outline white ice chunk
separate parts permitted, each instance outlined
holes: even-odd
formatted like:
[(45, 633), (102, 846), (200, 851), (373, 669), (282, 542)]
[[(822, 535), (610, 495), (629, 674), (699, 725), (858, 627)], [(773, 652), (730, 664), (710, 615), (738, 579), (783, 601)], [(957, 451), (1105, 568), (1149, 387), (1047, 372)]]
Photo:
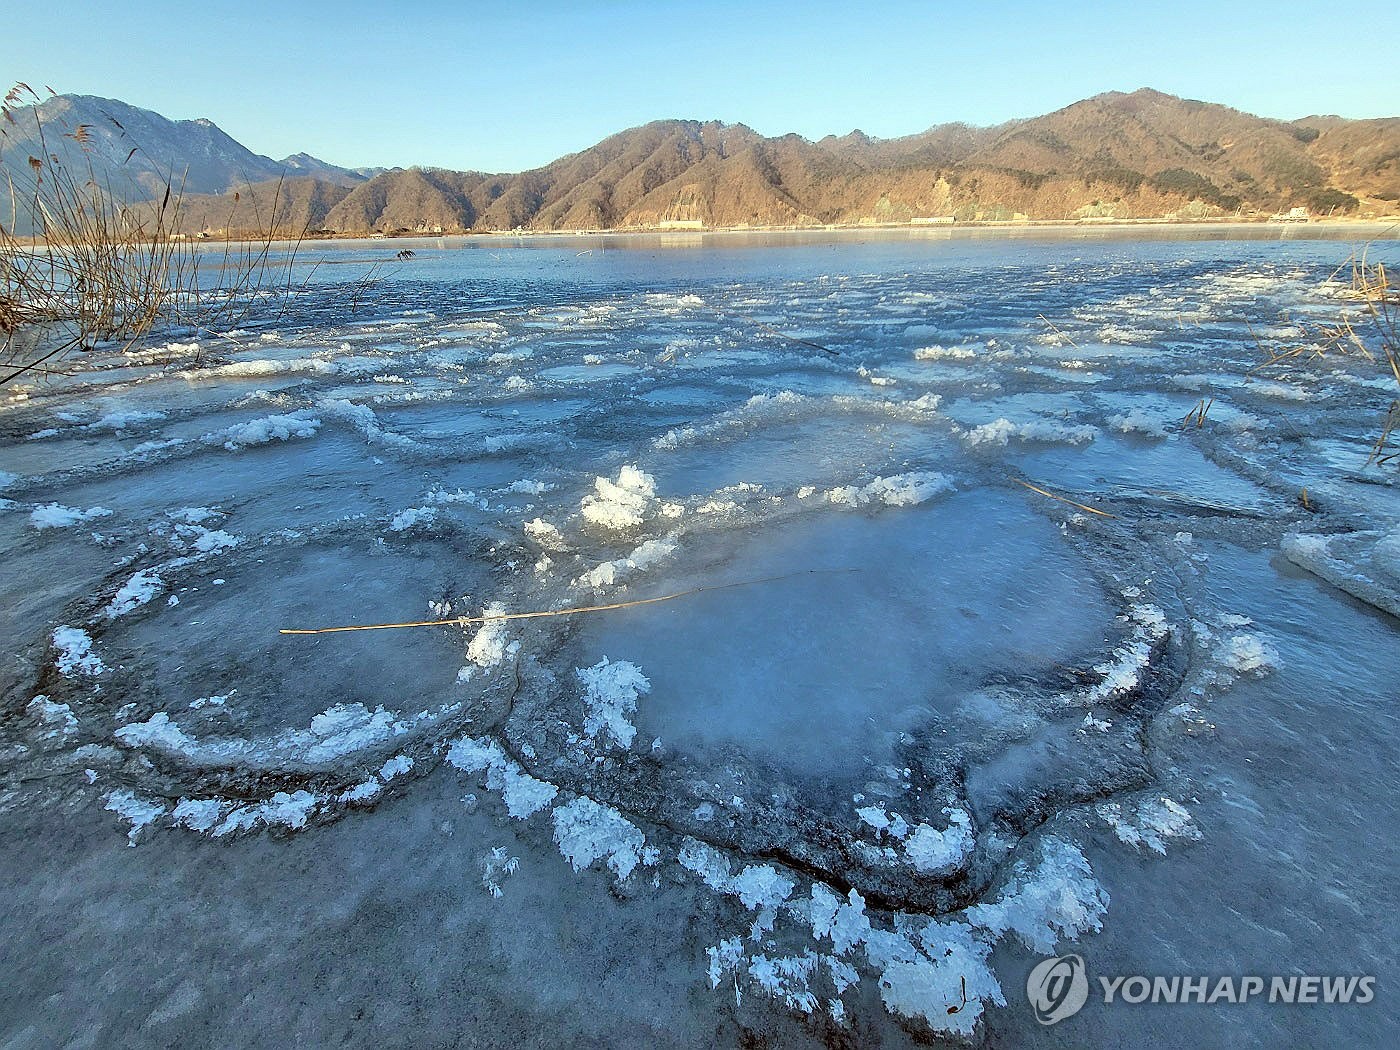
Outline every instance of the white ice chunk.
[[(519, 649), (519, 643), (508, 641), (507, 620), (493, 619), (481, 624), (466, 649), (466, 657), (478, 668), (488, 669), (500, 666)], [(483, 609), (482, 615), (486, 617), (499, 617), (506, 614), (506, 608), (498, 603), (491, 603)]]
[(379, 778), (386, 783), (398, 776), (409, 772), (415, 765), (414, 759), (407, 755), (398, 755), (386, 761), (379, 771)]
[(401, 533), (429, 526), (435, 521), (438, 511), (436, 506), (423, 506), (404, 509), (395, 514), (389, 523), (389, 531)]
[(747, 909), (774, 908), (786, 901), (795, 887), (795, 882), (770, 865), (748, 865), (732, 879), (730, 892), (737, 896)]
[(938, 472), (912, 472), (888, 477), (878, 477), (864, 487), (844, 486), (829, 490), (826, 495), (830, 502), (859, 508), (877, 502), (892, 506), (910, 506), (923, 503), (942, 493), (952, 491), (954, 486), (950, 478)]
[(946, 830), (939, 830), (925, 823), (918, 824), (904, 843), (905, 855), (921, 872), (946, 873), (964, 866), (976, 843), (971, 830), (971, 816), (960, 807), (944, 810), (950, 821)]
[(1013, 931), (1029, 949), (1044, 955), (1052, 954), (1059, 939), (1101, 929), (1101, 920), (1109, 901), (1108, 893), (1094, 878), (1089, 862), (1076, 847), (1058, 838), (1048, 837), (1042, 842), (1040, 862), (1033, 868), (1023, 863), (1017, 865), (1016, 873), (994, 902), (970, 906), (965, 914), (970, 922), (999, 936)]
[(30, 515), (30, 522), (33, 527), (39, 530), (68, 527), (111, 515), (113, 513), (110, 509), (98, 506), (83, 510), (64, 506), (55, 502), (34, 508)]
[(163, 803), (148, 799), (144, 799), (126, 790), (117, 790), (106, 795), (104, 808), (117, 814), (131, 826), (128, 835), (129, 846), (135, 847), (140, 831), (165, 813), (165, 807)]
[(154, 570), (146, 569), (137, 572), (120, 587), (104, 612), (109, 619), (114, 619), (152, 601), (164, 586), (161, 578)]
[(562, 854), (578, 872), (599, 860), (604, 859), (620, 881), (626, 879), (643, 859), (644, 837), (641, 831), (623, 817), (617, 810), (582, 796), (569, 803), (556, 807), (553, 812), (554, 838)]
[(624, 558), (603, 562), (579, 578), (578, 584), (600, 589), (620, 583), (664, 560), (675, 550), (677, 545), (674, 541), (659, 539), (650, 539), (643, 542)]
[(592, 737), (597, 738), (604, 733), (612, 737), (622, 748), (630, 748), (637, 730), (628, 718), (636, 712), (639, 697), (650, 690), (651, 684), (638, 666), (626, 661), (611, 662), (605, 657), (593, 667), (576, 669), (576, 674), (585, 687), (583, 700), (586, 710), (584, 729)]
[(182, 798), (170, 815), (174, 823), (199, 832), (208, 832), (221, 820), (227, 805), (222, 799), (194, 799)]
[(771, 958), (765, 955), (756, 955), (750, 961), (749, 974), (760, 988), (792, 1009), (810, 1015), (817, 1007), (817, 997), (809, 988), (810, 980), (819, 962), (819, 957), (809, 950), (801, 956), (778, 958)]
[(621, 531), (637, 527), (659, 510), (666, 510), (658, 507), (655, 478), (632, 465), (623, 465), (615, 481), (602, 477), (595, 477), (595, 491), (584, 498), (580, 511), (585, 523), (604, 530)]
[(917, 946), (901, 935), (881, 931), (871, 934), (866, 956), (881, 972), (879, 982), (882, 1001), (894, 1013), (923, 1020), (936, 1031), (971, 1037), (987, 1002), (1005, 1005), (1004, 993), (986, 961), (992, 947), (961, 922), (928, 922), (919, 935)]
[(1222, 663), (1231, 670), (1243, 674), (1251, 673), (1264, 674), (1278, 667), (1281, 659), (1276, 648), (1257, 633), (1243, 633), (1231, 637), (1221, 645), (1217, 654)]
[(200, 439), (205, 443), (220, 444), (229, 451), (237, 451), (249, 447), (266, 444), (276, 441), (286, 442), (314, 437), (322, 425), (321, 419), (308, 411), (299, 411), (293, 413), (269, 416), (233, 425), (221, 431), (206, 434)]
[(89, 635), (83, 630), (69, 626), (62, 626), (54, 630), (52, 637), (54, 647), (57, 651), (56, 664), (59, 671), (66, 676), (73, 677), (80, 675), (95, 676), (102, 674), (106, 668), (99, 656), (92, 649), (93, 642)]
[(554, 552), (564, 552), (568, 550), (568, 546), (558, 528), (549, 522), (541, 518), (537, 518), (523, 525), (524, 532), (538, 543), (546, 550)]
[(971, 446), (1006, 446), (1012, 438), (1033, 442), (1083, 444), (1092, 441), (1098, 436), (1098, 428), (1087, 425), (1072, 426), (1038, 420), (1017, 423), (1003, 417), (976, 427), (966, 432), (964, 437)]

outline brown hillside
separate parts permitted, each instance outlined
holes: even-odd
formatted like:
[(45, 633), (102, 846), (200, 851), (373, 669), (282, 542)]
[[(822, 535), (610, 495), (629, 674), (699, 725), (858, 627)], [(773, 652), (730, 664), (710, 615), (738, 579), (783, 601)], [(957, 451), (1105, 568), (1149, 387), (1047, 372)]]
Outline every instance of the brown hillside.
[(1263, 213), (1301, 205), (1319, 212), (1356, 212), (1362, 198), (1400, 200), (1400, 118), (1358, 121), (1319, 117), (1284, 123), (1147, 89), (1100, 95), (1042, 116), (984, 129), (949, 123), (912, 136), (882, 141), (857, 132), (813, 142), (794, 135), (767, 139), (744, 125), (663, 120), (613, 135), (590, 148), (524, 174), (496, 175), (415, 169), (389, 171), (337, 195), (326, 189), (290, 210), (314, 227), (349, 233), (412, 231), (563, 230), (653, 227), (678, 220), (712, 227), (906, 222), (917, 217), (954, 215), (961, 219), (1202, 216)]

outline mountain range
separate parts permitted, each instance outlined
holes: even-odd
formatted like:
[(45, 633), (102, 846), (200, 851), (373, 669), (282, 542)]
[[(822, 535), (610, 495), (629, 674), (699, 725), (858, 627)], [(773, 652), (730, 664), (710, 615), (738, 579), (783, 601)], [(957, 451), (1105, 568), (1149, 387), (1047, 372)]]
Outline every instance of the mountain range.
[[(46, 146), (71, 160), (79, 147), (95, 165), (123, 170), (139, 194), (162, 194), (168, 177), (183, 185), (182, 225), (186, 231), (247, 232), (275, 225), (280, 232), (323, 231), (339, 234), (885, 224), (930, 219), (979, 220), (1210, 217), (1306, 207), (1315, 213), (1374, 215), (1400, 211), (1400, 118), (1354, 120), (1322, 115), (1283, 122), (1146, 89), (1101, 94), (1045, 115), (989, 127), (945, 123), (908, 137), (877, 140), (858, 131), (813, 141), (792, 134), (769, 138), (742, 124), (667, 119), (624, 131), (579, 152), (521, 174), (499, 174), (431, 168), (347, 169), (299, 153), (279, 161), (254, 154), (207, 120), (174, 121), (120, 102), (86, 96), (54, 96), (20, 113), (0, 142), (0, 166), (12, 166)], [(33, 131), (40, 124), (49, 132), (41, 147)]]

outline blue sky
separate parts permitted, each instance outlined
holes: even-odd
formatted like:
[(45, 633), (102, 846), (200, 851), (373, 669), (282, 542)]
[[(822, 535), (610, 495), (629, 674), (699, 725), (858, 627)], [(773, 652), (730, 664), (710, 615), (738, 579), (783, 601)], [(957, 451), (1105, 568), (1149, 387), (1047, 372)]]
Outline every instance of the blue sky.
[(1354, 117), (1400, 115), (1400, 7), (1376, 3), (1354, 20), (1332, 5), (1253, 2), (1107, 3), (806, 3), (502, 3), (329, 0), (91, 3), (54, 0), (25, 7), (0, 30), (0, 80), (113, 97), (177, 118), (208, 117), (253, 150), (277, 157), (301, 150), (344, 165), (427, 165), (509, 172), (540, 165), (624, 128), (667, 116), (743, 122), (768, 135), (794, 131), (812, 138), (859, 128), (874, 136), (897, 136), (955, 119), (983, 125), (1046, 112), (1101, 91), (1151, 87), (1283, 119), (1324, 111)]

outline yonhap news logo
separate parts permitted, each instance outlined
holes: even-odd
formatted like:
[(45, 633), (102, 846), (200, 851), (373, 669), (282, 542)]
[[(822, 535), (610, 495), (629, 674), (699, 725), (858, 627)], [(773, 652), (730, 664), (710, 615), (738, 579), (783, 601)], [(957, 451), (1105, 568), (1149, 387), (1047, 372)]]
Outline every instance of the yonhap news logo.
[(1203, 976), (1183, 975), (1161, 976), (1133, 975), (1097, 976), (1091, 984), (1084, 959), (1076, 954), (1042, 960), (1029, 973), (1025, 990), (1037, 1022), (1048, 1027), (1077, 1014), (1087, 1003), (1095, 986), (1105, 1004), (1175, 1004), (1188, 1003), (1218, 1005), (1254, 1003), (1316, 1005), (1368, 1004), (1374, 1000), (1376, 978), (1372, 975)]
[(1074, 1015), (1086, 1004), (1090, 989), (1084, 960), (1077, 954), (1044, 960), (1031, 970), (1027, 982), (1027, 995), (1039, 1024), (1049, 1026)]

